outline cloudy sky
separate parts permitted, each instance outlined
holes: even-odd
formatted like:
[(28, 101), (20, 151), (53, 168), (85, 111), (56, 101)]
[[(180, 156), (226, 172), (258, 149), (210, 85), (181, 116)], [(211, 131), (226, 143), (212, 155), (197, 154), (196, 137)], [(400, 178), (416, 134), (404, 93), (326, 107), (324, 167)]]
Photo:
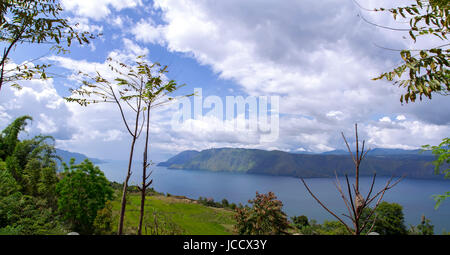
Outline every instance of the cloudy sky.
[[(279, 138), (274, 141), (261, 142), (259, 134), (237, 132), (213, 117), (190, 121), (190, 128), (171, 129), (170, 120), (178, 109), (166, 108), (153, 112), (151, 130), (151, 153), (157, 162), (185, 149), (199, 150), (216, 147), (234, 147), (320, 152), (343, 148), (344, 144), (340, 135), (341, 130), (352, 138), (354, 122), (359, 124), (360, 137), (365, 139), (371, 147), (414, 149), (424, 144), (436, 144), (450, 133), (450, 115), (448, 98), (436, 96), (431, 100), (401, 105), (399, 99), (402, 90), (384, 81), (371, 81), (372, 78), (400, 63), (398, 52), (382, 49), (376, 45), (396, 49), (427, 47), (439, 42), (421, 39), (416, 46), (404, 34), (375, 27), (361, 20), (360, 15), (372, 22), (388, 26), (403, 27), (408, 24), (393, 21), (390, 16), (363, 10), (353, 0), (323, 0), (319, 1), (297, 0), (282, 1), (270, 0), (94, 0), (61, 0), (66, 15), (73, 24), (78, 23), (80, 30), (104, 34), (89, 45), (72, 47), (70, 54), (54, 55), (46, 46), (20, 45), (11, 56), (15, 63), (42, 56), (41, 61), (53, 64), (54, 78), (43, 81), (22, 82), (24, 87), (21, 91), (5, 86), (0, 93), (0, 129), (17, 117), (28, 113), (35, 119), (27, 130), (29, 135), (46, 134), (55, 136), (57, 147), (103, 159), (126, 159), (130, 139), (120, 119), (119, 113), (114, 105), (104, 104), (86, 107), (64, 101), (63, 97), (69, 95), (69, 89), (79, 85), (75, 74), (80, 70), (86, 72), (98, 71), (109, 75), (105, 63), (107, 56), (129, 62), (139, 55), (147, 55), (149, 61), (158, 62), (169, 67), (168, 78), (187, 85), (179, 93), (192, 93), (195, 88), (202, 88), (203, 97), (212, 96), (280, 96)], [(358, 0), (363, 8), (388, 7), (392, 1)], [(400, 5), (410, 1), (394, 1)]]

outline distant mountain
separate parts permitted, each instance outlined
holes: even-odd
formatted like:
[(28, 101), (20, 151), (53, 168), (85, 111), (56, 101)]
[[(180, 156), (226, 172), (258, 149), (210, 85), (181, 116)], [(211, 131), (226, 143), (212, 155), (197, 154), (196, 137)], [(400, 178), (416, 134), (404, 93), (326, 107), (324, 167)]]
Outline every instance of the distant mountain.
[[(253, 149), (229, 148), (221, 148), (199, 151), (184, 151), (166, 161), (157, 165), (167, 167), (171, 169), (189, 169), (215, 171), (221, 171), (238, 172), (252, 174), (262, 174), (301, 177), (333, 177), (335, 171), (340, 175), (347, 174), (352, 175), (354, 172), (354, 165), (348, 152), (342, 153), (338, 151), (336, 154), (329, 153), (319, 154), (305, 154), (291, 153), (280, 151), (269, 151)], [(361, 165), (361, 175), (371, 175), (375, 172), (380, 176), (400, 176), (405, 175), (412, 178), (443, 178), (434, 174), (434, 166), (430, 163), (434, 160), (434, 156), (415, 153), (412, 151), (407, 152), (402, 150), (380, 149), (375, 149), (368, 153), (366, 158)]]
[[(70, 163), (71, 158), (75, 158), (75, 162), (76, 164), (80, 163), (89, 157), (86, 156), (86, 155), (80, 153), (72, 152), (56, 148), (56, 154), (61, 157), (64, 162), (68, 164)], [(96, 164), (105, 163), (102, 160), (94, 158), (89, 158), (94, 164)]]
[(185, 163), (190, 161), (193, 158), (199, 154), (200, 154), (200, 152), (193, 150), (187, 150), (189, 151), (184, 151), (171, 158), (165, 162), (162, 162), (158, 164), (158, 166), (162, 166), (169, 167), (171, 166), (176, 167), (177, 165), (181, 165), (180, 166)]
[[(426, 151), (422, 152), (420, 149), (412, 150), (396, 149), (378, 148), (374, 148), (369, 151), (367, 155), (378, 156), (386, 156), (401, 155), (405, 155), (426, 156), (430, 156), (432, 155), (431, 151)], [(349, 152), (345, 150), (332, 150), (334, 151), (330, 151), (322, 153), (322, 154), (329, 155), (349, 155)]]

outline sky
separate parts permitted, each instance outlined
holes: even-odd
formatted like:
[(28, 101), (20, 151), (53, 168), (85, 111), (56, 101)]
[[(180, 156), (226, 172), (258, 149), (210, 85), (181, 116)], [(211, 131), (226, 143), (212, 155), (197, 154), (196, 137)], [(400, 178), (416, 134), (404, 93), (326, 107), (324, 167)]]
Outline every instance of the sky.
[[(116, 105), (101, 104), (84, 107), (64, 101), (63, 97), (70, 96), (69, 88), (79, 87), (78, 71), (90, 73), (98, 71), (107, 76), (113, 77), (105, 62), (109, 56), (128, 63), (140, 55), (146, 55), (148, 61), (167, 65), (169, 71), (165, 76), (187, 86), (178, 91), (178, 95), (193, 93), (194, 88), (201, 88), (203, 97), (216, 96), (223, 99), (228, 96), (279, 96), (279, 137), (271, 141), (260, 141), (261, 133), (257, 131), (250, 134), (232, 128), (220, 119), (212, 117), (188, 120), (189, 124), (173, 130), (171, 120), (179, 110), (178, 106), (165, 107), (152, 112), (150, 150), (153, 160), (160, 161), (184, 150), (200, 150), (219, 147), (234, 147), (297, 152), (321, 152), (344, 148), (341, 132), (353, 143), (354, 124), (358, 123), (359, 136), (371, 147), (415, 149), (425, 144), (437, 144), (450, 133), (449, 99), (436, 94), (432, 99), (402, 105), (399, 100), (402, 90), (385, 81), (375, 81), (371, 79), (401, 63), (398, 52), (384, 49), (411, 49), (439, 45), (439, 41), (420, 38), (415, 45), (407, 35), (373, 26), (362, 20), (361, 16), (374, 23), (395, 27), (409, 27), (405, 22), (394, 21), (390, 15), (364, 10), (379, 7), (390, 7), (393, 1), (367, 0), (323, 0), (319, 1), (291, 0), (280, 1), (270, 0), (153, 0), (61, 0), (65, 16), (82, 31), (103, 34), (88, 45), (70, 47), (70, 53), (57, 55), (45, 45), (19, 45), (11, 55), (12, 62), (16, 63), (42, 56), (39, 61), (52, 64), (53, 79), (24, 81), (22, 91), (6, 85), (0, 92), (0, 128), (4, 128), (17, 117), (27, 114), (33, 117), (25, 136), (41, 134), (52, 135), (56, 142), (56, 147), (102, 159), (127, 159), (131, 140), (121, 120)], [(399, 5), (412, 1), (402, 0), (394, 3)], [(137, 145), (141, 154), (142, 141)]]

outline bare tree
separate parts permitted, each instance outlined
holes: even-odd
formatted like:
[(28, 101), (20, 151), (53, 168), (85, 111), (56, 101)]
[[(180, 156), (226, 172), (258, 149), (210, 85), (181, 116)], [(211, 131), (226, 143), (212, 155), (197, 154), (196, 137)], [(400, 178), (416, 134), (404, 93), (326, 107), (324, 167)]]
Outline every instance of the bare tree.
[[(360, 168), (361, 163), (365, 158), (370, 149), (365, 152), (365, 141), (363, 140), (361, 151), (359, 149), (359, 145), (357, 124), (355, 124), (356, 148), (356, 152), (354, 155), (343, 133), (341, 133), (355, 166), (355, 183), (351, 185), (347, 174), (345, 175), (346, 183), (346, 193), (343, 189), (336, 172), (336, 180), (335, 185), (348, 211), (348, 214), (343, 213), (342, 216), (344, 216), (351, 220), (353, 226), (349, 226), (345, 221), (321, 202), (320, 199), (315, 196), (302, 177), (301, 180), (309, 193), (323, 208), (337, 219), (344, 225), (349, 232), (355, 235), (361, 235), (365, 229), (369, 233), (374, 227), (376, 220), (376, 216), (371, 220), (386, 191), (392, 188), (400, 182), (404, 178), (402, 177), (393, 182), (393, 177), (390, 178), (382, 189), (373, 195), (373, 190), (376, 178), (376, 172), (373, 176), (371, 186), (365, 198), (361, 193), (359, 180)], [(374, 207), (365, 214), (363, 212), (370, 208), (370, 204), (374, 202), (376, 200)]]

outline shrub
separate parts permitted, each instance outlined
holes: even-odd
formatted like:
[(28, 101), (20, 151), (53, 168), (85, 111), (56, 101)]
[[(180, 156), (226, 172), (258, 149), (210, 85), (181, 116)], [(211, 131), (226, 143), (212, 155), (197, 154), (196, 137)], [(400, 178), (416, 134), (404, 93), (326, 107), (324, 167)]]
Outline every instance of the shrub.
[(236, 209), (236, 216), (235, 216), (237, 223), (235, 227), (238, 233), (242, 235), (273, 235), (286, 234), (290, 227), (286, 214), (282, 210), (283, 205), (281, 201), (276, 199), (277, 198), (272, 191), (267, 194), (260, 194), (256, 191), (256, 198), (248, 202), (253, 205), (251, 208), (247, 206)]

